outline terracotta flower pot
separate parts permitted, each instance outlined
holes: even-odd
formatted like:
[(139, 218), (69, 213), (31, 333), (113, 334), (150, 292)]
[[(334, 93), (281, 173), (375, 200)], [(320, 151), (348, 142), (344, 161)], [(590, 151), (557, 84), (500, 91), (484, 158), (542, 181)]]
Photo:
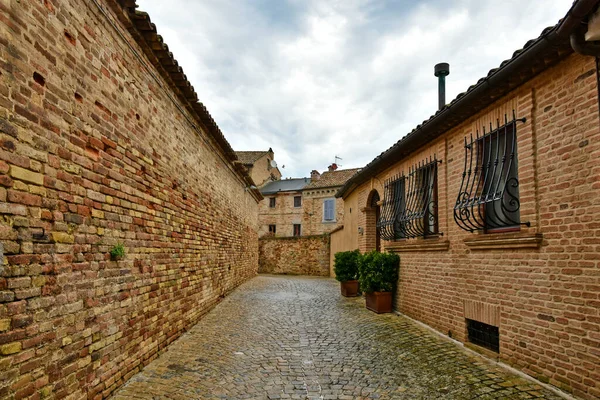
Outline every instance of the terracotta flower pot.
[(379, 314), (382, 313), (388, 313), (392, 312), (392, 292), (373, 292), (365, 294), (366, 300), (366, 308)]
[(356, 297), (358, 294), (359, 284), (358, 280), (351, 280), (353, 281), (348, 281), (340, 282), (341, 286), (341, 292), (342, 296), (347, 297)]

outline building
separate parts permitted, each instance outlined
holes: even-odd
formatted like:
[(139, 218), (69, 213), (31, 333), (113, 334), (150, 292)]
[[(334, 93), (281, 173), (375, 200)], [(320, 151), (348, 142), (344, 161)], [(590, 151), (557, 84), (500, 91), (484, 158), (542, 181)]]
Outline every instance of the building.
[(296, 178), (270, 182), (259, 190), (266, 199), (260, 204), (259, 213), (259, 236), (268, 235), (280, 237), (320, 235), (332, 231), (343, 223), (344, 209), (342, 199), (336, 199), (335, 194), (351, 176), (355, 174), (359, 169), (338, 170), (336, 165), (332, 164), (327, 171), (322, 174), (315, 170), (311, 171), (311, 178)]
[[(160, 353), (239, 284), (256, 275), (258, 267), (258, 204), (262, 196), (196, 93), (146, 13), (136, 11), (135, 0), (5, 1), (0, 4), (0, 237), (0, 398), (105, 398)], [(121, 242), (127, 254), (119, 260), (111, 260), (110, 251)]]
[(345, 201), (344, 228), (332, 234), (332, 251), (352, 249), (393, 251), (400, 254), (400, 274), (394, 308), (482, 352), (509, 364), (534, 377), (583, 398), (600, 398), (600, 167), (600, 138), (597, 46), (584, 40), (598, 31), (597, 18), (592, 18), (600, 2), (579, 0), (556, 26), (548, 28), (483, 78), (379, 156), (346, 183), (337, 195)]
[(303, 217), (304, 213), (302, 192), (303, 188), (312, 181), (308, 178), (295, 178), (272, 181), (260, 189), (261, 193), (264, 197), (259, 206), (259, 236), (269, 235), (281, 237), (298, 236), (306, 235), (302, 228)]
[(273, 150), (270, 148), (266, 151), (235, 151), (239, 161), (248, 169), (248, 173), (258, 187), (262, 187), (269, 182), (281, 179), (281, 173), (279, 170), (275, 161)]
[(343, 224), (344, 216), (344, 212), (343, 199), (334, 197), (336, 193), (359, 169), (354, 169), (338, 170), (336, 165), (332, 164), (327, 171), (320, 174), (315, 170), (311, 172), (311, 182), (303, 188), (302, 193), (303, 215), (302, 224), (307, 235), (317, 235), (330, 232)]

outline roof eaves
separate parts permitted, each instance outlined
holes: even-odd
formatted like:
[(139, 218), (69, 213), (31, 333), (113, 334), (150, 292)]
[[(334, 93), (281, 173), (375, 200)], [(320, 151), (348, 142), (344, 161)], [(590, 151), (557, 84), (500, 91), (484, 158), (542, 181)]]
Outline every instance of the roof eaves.
[[(484, 92), (506, 86), (503, 96), (541, 71), (513, 75), (513, 71), (525, 67), (526, 62), (535, 61), (537, 57), (546, 66), (542, 70), (549, 67), (573, 52), (569, 44), (568, 36), (577, 27), (581, 20), (598, 6), (599, 0), (576, 0), (566, 16), (555, 26), (544, 29), (539, 37), (528, 41), (523, 48), (514, 52), (511, 59), (503, 61), (498, 68), (494, 68), (489, 71), (486, 77), (479, 79), (477, 83), (469, 87), (467, 91), (459, 94), (456, 98), (370, 162), (359, 172), (349, 179), (341, 189), (336, 193), (336, 197), (345, 197), (358, 186), (363, 183), (371, 176), (381, 172), (428, 141), (433, 139), (460, 123), (467, 117), (461, 116), (452, 120), (452, 115), (457, 115), (461, 112), (470, 116), (475, 114), (496, 101), (500, 95), (478, 103), (474, 100), (481, 99)], [(553, 49), (559, 56), (544, 58), (544, 52)]]
[[(157, 32), (156, 25), (152, 23), (148, 13), (135, 10), (138, 6), (135, 0), (108, 0), (108, 4), (116, 13), (120, 21), (124, 23), (153, 65), (166, 81), (183, 103), (188, 111), (204, 129), (214, 141), (227, 160), (232, 163), (235, 171), (248, 187), (255, 186), (247, 170), (239, 168), (238, 159), (233, 149), (203, 103), (199, 102), (198, 96), (185, 74), (162, 37)], [(258, 202), (263, 198), (259, 191), (255, 189), (248, 189)]]

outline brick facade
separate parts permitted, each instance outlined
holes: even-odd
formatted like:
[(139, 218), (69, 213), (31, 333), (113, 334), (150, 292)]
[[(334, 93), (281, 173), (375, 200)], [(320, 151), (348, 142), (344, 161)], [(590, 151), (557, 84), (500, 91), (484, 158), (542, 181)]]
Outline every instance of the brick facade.
[[(5, 1), (0, 4), (0, 234), (4, 255), (0, 269), (0, 398), (104, 398), (149, 362), (231, 290), (258, 272), (257, 200), (261, 197), (246, 189), (248, 183), (214, 135), (208, 135), (209, 120), (198, 118), (194, 110), (152, 63), (125, 14), (111, 0), (101, 1), (99, 8), (94, 1)], [(118, 241), (124, 244), (127, 255), (120, 261), (110, 261), (109, 252)]]
[[(598, 220), (600, 213), (600, 138), (597, 70), (594, 58), (573, 54), (558, 64), (541, 73), (482, 111), (353, 189), (345, 195), (346, 225), (351, 217), (359, 229), (341, 230), (334, 235), (345, 235), (347, 247), (368, 251), (374, 249), (375, 222), (368, 198), (375, 189), (383, 199), (385, 180), (434, 154), (442, 161), (438, 171), (438, 207), (439, 227), (443, 235), (433, 239), (412, 239), (381, 243), (384, 249), (399, 252), (401, 258), (399, 288), (395, 303), (397, 309), (463, 342), (467, 341), (466, 317), (500, 327), (500, 359), (543, 381), (548, 382), (582, 398), (600, 398), (600, 226)], [(519, 118), (528, 118), (517, 130), (521, 211), (521, 221), (530, 221), (530, 227), (523, 226), (519, 232), (487, 234), (469, 233), (459, 229), (453, 219), (453, 209), (461, 182), (464, 164), (464, 138), (513, 109)]]
[(259, 240), (259, 272), (263, 273), (318, 276), (329, 276), (330, 239), (328, 235), (280, 238), (274, 237), (264, 237)]
[[(269, 234), (269, 225), (276, 225), (276, 237), (288, 237), (293, 236), (293, 224), (303, 224), (304, 212), (302, 207), (294, 207), (294, 197), (298, 196), (302, 197), (302, 192), (296, 191), (265, 195), (265, 199), (260, 202), (259, 207), (259, 237)], [(270, 199), (275, 197), (275, 207), (270, 207)], [(304, 229), (302, 229), (302, 234), (305, 234)]]

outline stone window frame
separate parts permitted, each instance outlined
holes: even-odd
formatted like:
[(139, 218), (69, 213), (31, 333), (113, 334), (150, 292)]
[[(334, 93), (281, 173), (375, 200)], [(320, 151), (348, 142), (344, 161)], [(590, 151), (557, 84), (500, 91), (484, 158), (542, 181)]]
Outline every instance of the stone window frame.
[(276, 233), (276, 224), (270, 224), (269, 223), (268, 228), (269, 233), (275, 235)]
[(299, 237), (302, 235), (301, 228), (301, 224), (293, 224), (293, 236), (295, 237)]
[(276, 206), (276, 197), (270, 197), (269, 200), (269, 208), (275, 208)]
[[(294, 202), (294, 208), (301, 208), (302, 206), (302, 196), (294, 196), (293, 200)], [(296, 201), (299, 200), (298, 202)]]

